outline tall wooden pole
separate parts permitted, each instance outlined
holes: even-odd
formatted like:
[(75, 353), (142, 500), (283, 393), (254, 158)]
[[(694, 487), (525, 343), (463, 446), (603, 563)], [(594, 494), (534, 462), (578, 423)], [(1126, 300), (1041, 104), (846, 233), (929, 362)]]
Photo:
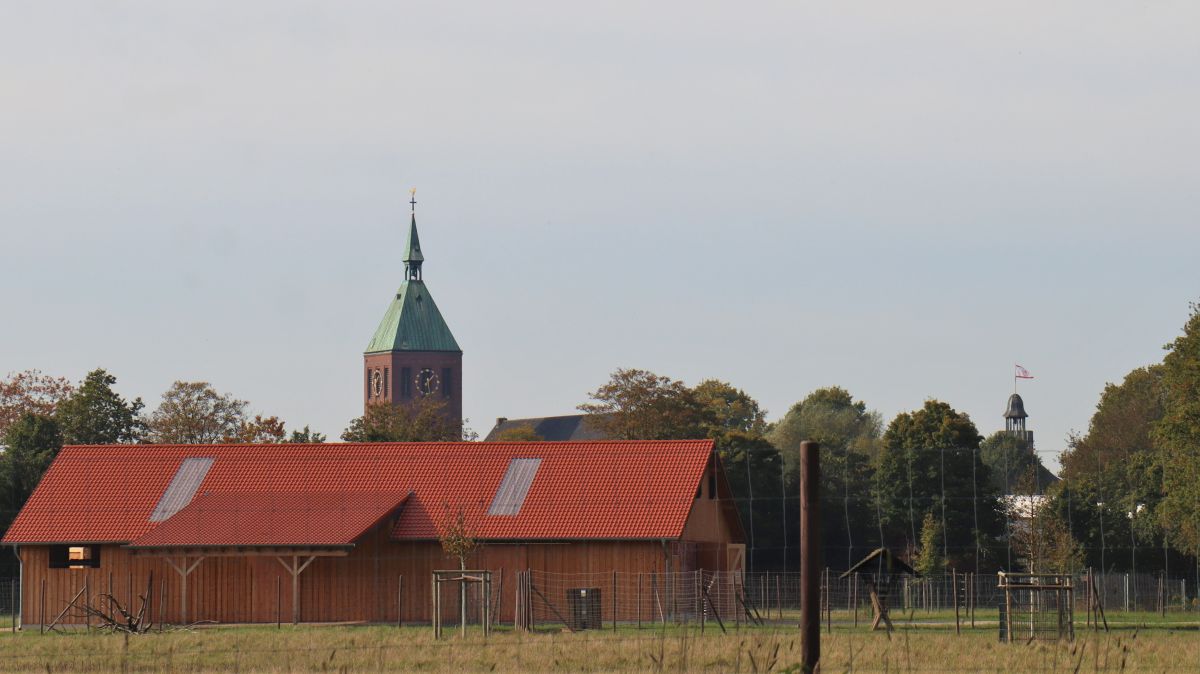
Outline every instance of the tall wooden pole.
[(800, 449), (800, 487), (801, 567), (800, 571), (801, 589), (801, 660), (806, 672), (817, 672), (820, 656), (820, 578), (822, 563), (820, 540), (819, 484), (820, 476), (819, 443), (804, 440)]

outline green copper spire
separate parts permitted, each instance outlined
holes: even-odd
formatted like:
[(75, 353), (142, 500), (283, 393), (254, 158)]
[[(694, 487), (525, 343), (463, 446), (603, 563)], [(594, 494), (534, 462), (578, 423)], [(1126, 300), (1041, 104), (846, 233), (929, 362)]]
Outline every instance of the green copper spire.
[(415, 188), (412, 188), (410, 203), (412, 210), (410, 229), (403, 259), (406, 278), (413, 280), (421, 280), (421, 266), (424, 259), (420, 246), (419, 238), (415, 218)]
[(412, 201), (413, 213), (404, 257), (405, 269), (405, 280), (395, 295), (364, 353), (373, 353), (399, 351), (439, 351), (462, 352), (421, 278), (421, 265), (424, 260), (420, 247), (415, 220), (415, 188)]

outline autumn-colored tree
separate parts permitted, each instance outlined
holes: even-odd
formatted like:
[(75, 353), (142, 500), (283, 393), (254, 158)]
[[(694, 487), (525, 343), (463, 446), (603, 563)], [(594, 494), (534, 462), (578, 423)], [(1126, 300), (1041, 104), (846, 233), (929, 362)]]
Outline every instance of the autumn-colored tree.
[(54, 377), (47, 375), (36, 369), (32, 369), (10, 375), (5, 379), (0, 381), (0, 437), (4, 433), (8, 426), (25, 413), (49, 416), (54, 414), (59, 403), (71, 393), (73, 388), (68, 380), (62, 377)]
[(117, 382), (115, 377), (101, 368), (88, 373), (81, 385), (57, 405), (56, 419), (61, 427), (65, 444), (111, 444), (136, 442), (143, 436), (145, 427), (140, 415), (144, 405), (140, 397), (128, 402), (111, 388)]
[(544, 441), (544, 438), (534, 430), (533, 426), (525, 425), (519, 425), (504, 430), (498, 433), (494, 439), (495, 441), (508, 442), (533, 442)]
[(236, 436), (227, 439), (232, 442), (262, 444), (274, 444), (284, 442), (287, 437), (284, 422), (275, 416), (264, 417), (256, 414), (253, 419), (242, 421)]
[(477, 531), (473, 522), (469, 520), (464, 508), (460, 506), (453, 508), (447, 503), (443, 503), (443, 516), (437, 522), (438, 539), (445, 554), (458, 562), (461, 570), (465, 570), (467, 566), (467, 560), (480, 547)]
[(149, 437), (153, 442), (169, 444), (211, 444), (238, 437), (245, 421), (246, 402), (227, 394), (219, 394), (208, 382), (190, 382), (176, 381), (163, 395), (162, 402), (152, 415), (148, 423)]
[(463, 428), (445, 413), (446, 404), (435, 396), (420, 396), (408, 403), (394, 404), (382, 403), (370, 405), (363, 416), (353, 419), (341, 435), (342, 440), (350, 442), (401, 442), (458, 441), (462, 439)]
[(707, 438), (716, 420), (709, 407), (694, 391), (682, 382), (644, 370), (632, 369), (617, 369), (608, 382), (589, 395), (594, 402), (579, 405), (578, 409), (592, 415), (596, 427), (610, 437), (629, 440), (694, 439)]

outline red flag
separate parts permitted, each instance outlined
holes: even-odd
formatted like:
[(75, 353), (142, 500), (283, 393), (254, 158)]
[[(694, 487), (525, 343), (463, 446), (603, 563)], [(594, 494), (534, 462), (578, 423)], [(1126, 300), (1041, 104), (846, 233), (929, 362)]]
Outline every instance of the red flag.
[(1015, 365), (1015, 378), (1022, 379), (1034, 379), (1033, 375), (1031, 375), (1029, 371), (1019, 365)]

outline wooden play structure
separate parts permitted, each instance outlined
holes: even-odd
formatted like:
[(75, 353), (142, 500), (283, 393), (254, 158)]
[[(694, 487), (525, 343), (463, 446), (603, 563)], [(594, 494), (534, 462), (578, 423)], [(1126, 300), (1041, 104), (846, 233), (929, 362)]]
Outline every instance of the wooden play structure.
[(859, 573), (866, 573), (865, 582), (869, 593), (874, 615), (871, 626), (872, 630), (880, 629), (881, 623), (890, 634), (895, 628), (890, 620), (888, 603), (894, 575), (908, 574), (914, 577), (921, 577), (914, 569), (894, 555), (889, 549), (881, 547), (872, 552), (840, 576), (844, 579)]

